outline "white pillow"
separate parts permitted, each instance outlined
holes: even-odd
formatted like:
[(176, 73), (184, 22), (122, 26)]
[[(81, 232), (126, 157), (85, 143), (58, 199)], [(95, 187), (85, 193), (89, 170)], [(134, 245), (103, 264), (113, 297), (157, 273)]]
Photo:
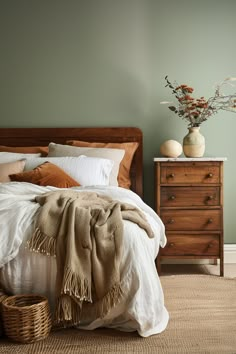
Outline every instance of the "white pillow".
[(88, 157), (82, 155), (78, 157), (40, 157), (26, 160), (25, 170), (31, 170), (45, 162), (48, 161), (56, 165), (62, 169), (73, 178), (83, 186), (100, 185), (108, 185), (110, 175), (114, 162), (107, 159)]
[(109, 184), (113, 186), (118, 186), (117, 175), (118, 177), (119, 167), (120, 163), (124, 156), (125, 150), (121, 149), (105, 148), (83, 147), (78, 147), (67, 145), (58, 144), (51, 142), (48, 147), (49, 148), (48, 152), (48, 156), (54, 157), (65, 156), (77, 156), (84, 155), (90, 157), (96, 157), (108, 159), (114, 161), (114, 164), (111, 172)]
[(0, 152), (0, 163), (5, 163), (12, 162), (24, 159), (29, 159), (41, 156), (41, 154), (39, 153), (32, 154), (18, 153), (4, 152)]

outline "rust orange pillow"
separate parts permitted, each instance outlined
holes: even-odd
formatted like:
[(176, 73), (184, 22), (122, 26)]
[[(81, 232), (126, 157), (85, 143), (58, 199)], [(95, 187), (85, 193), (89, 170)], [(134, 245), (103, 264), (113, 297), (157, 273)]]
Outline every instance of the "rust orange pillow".
[(21, 153), (40, 153), (42, 157), (45, 156), (47, 156), (48, 152), (48, 146), (33, 146), (27, 147), (29, 146), (24, 147), (20, 147), (4, 146), (0, 146), (0, 152), (4, 152)]
[(63, 170), (57, 166), (49, 162), (46, 162), (32, 170), (22, 172), (22, 173), (13, 174), (9, 175), (11, 181), (27, 182), (42, 186), (52, 186), (60, 188), (68, 188), (76, 186), (80, 186), (80, 184), (71, 177)]
[(123, 158), (120, 163), (119, 171), (118, 176), (118, 185), (121, 187), (129, 189), (131, 185), (130, 172), (131, 164), (136, 150), (137, 150), (139, 143), (137, 142), (112, 143), (91, 142), (87, 142), (78, 140), (70, 140), (66, 142), (66, 144), (79, 147), (86, 147), (107, 148), (112, 148), (125, 150), (125, 153)]

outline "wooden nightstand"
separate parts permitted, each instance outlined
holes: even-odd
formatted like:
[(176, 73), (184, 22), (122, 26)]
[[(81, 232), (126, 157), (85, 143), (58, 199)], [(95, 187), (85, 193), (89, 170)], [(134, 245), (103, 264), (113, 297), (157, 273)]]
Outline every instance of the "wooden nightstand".
[(220, 275), (224, 276), (224, 267), (223, 248), (224, 244), (223, 233), (223, 163), (227, 158), (154, 158), (155, 170), (155, 193), (156, 211), (165, 225), (167, 240), (165, 248), (161, 248), (157, 260), (158, 273), (161, 273), (161, 261), (166, 258), (181, 259), (209, 259), (220, 260)]

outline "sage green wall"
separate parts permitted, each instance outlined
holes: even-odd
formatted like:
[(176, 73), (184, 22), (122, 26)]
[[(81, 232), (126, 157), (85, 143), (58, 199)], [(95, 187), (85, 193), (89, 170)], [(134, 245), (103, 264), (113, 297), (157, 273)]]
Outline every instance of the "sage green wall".
[[(165, 85), (164, 78), (168, 73), (170, 80), (193, 85), (197, 96), (210, 97), (214, 91), (213, 85), (228, 76), (236, 76), (236, 28), (235, 24), (236, 0), (201, 0), (195, 1), (175, 0), (66, 0), (62, 1), (40, 0), (1, 0), (0, 9), (0, 36), (1, 42), (0, 65), (0, 127), (122, 126), (139, 126), (144, 132), (144, 181), (145, 201), (153, 207), (153, 156), (159, 156), (159, 145), (167, 139), (175, 139), (181, 142), (187, 131), (187, 124), (158, 102), (173, 99)], [(235, 144), (236, 114), (222, 111), (203, 125), (201, 129), (206, 139), (206, 156), (225, 156), (229, 159), (225, 164), (225, 243), (236, 243), (235, 229), (236, 225), (235, 208), (236, 193), (235, 187), (236, 162), (234, 148)]]

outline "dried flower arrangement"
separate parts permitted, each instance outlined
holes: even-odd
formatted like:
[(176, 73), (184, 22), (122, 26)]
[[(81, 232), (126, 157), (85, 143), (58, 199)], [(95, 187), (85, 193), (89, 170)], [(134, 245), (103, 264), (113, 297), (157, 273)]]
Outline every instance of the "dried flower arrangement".
[(236, 113), (236, 93), (230, 95), (226, 95), (220, 92), (223, 85), (229, 85), (234, 86), (232, 81), (236, 81), (236, 78), (231, 77), (224, 79), (221, 83), (216, 85), (214, 96), (207, 100), (203, 97), (197, 98), (197, 99), (191, 96), (194, 90), (193, 88), (185, 84), (178, 85), (176, 82), (173, 84), (168, 80), (168, 76), (166, 76), (165, 79), (167, 83), (165, 87), (169, 87), (176, 98), (178, 102), (177, 106), (172, 105), (172, 102), (163, 101), (161, 104), (171, 104), (168, 108), (175, 113), (180, 117), (188, 122), (188, 127), (198, 127), (205, 121), (210, 117), (215, 114), (220, 110), (224, 110), (234, 112)]

